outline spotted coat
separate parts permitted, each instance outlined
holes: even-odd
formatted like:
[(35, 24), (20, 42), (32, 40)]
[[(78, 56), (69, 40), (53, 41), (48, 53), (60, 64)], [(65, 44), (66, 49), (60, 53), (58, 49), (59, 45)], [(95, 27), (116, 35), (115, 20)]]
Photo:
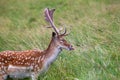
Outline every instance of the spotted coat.
[(45, 57), (44, 53), (41, 52), (43, 51), (37, 50), (28, 50), (26, 51), (6, 51), (0, 52), (0, 75), (5, 74), (9, 74), (10, 71), (11, 73), (11, 69), (9, 69), (9, 67), (10, 65), (20, 67), (26, 67), (26, 70), (30, 68), (31, 73), (32, 71), (37, 73), (38, 72), (40, 71), (43, 66), (44, 60), (45, 62)]

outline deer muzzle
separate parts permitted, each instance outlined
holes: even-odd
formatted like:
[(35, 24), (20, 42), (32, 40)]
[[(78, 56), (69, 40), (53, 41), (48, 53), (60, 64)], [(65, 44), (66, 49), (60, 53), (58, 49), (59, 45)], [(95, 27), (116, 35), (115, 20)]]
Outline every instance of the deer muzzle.
[(74, 48), (71, 44), (69, 47), (69, 50), (74, 50)]

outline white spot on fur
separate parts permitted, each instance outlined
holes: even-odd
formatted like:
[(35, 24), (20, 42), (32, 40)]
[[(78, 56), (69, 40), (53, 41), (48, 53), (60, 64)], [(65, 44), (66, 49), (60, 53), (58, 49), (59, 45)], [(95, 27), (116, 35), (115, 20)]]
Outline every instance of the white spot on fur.
[(39, 63), (41, 59), (41, 55), (38, 60), (38, 64)]
[(34, 60), (34, 58), (31, 58), (31, 60)]
[(42, 62), (45, 58), (45, 55), (43, 55), (41, 59)]

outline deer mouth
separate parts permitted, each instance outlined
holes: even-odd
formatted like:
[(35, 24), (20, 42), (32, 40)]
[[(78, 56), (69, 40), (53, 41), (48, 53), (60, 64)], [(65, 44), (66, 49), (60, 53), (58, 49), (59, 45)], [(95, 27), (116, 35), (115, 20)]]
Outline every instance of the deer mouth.
[(69, 50), (74, 50), (74, 48), (69, 48)]

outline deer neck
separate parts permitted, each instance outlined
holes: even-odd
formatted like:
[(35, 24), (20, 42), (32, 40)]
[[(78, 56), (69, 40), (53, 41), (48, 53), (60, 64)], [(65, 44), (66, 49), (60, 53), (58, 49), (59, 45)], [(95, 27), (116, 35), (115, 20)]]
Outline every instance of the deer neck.
[(57, 57), (62, 50), (62, 48), (61, 48), (55, 44), (53, 40), (51, 40), (51, 41), (47, 49), (46, 48), (46, 53), (47, 63), (50, 64), (55, 60), (56, 60)]

